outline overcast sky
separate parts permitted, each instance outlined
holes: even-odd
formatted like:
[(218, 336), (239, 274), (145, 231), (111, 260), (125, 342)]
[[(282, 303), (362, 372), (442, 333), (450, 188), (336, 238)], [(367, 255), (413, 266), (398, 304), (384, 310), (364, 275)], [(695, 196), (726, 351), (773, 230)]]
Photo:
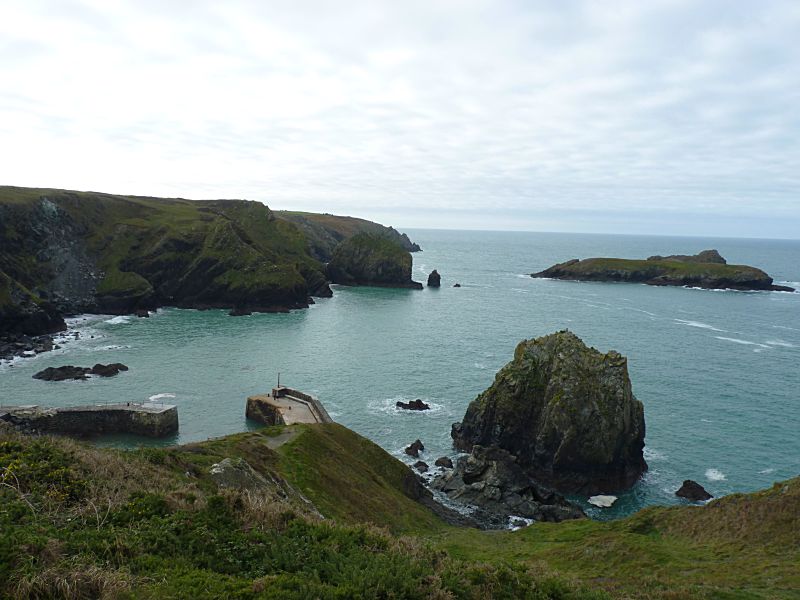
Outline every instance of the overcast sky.
[(99, 0), (0, 0), (0, 184), (199, 198), (246, 198), (264, 201), (272, 207), (358, 215), (402, 227), (510, 229), (800, 238), (800, 3), (796, 0), (595, 1), (377, 2)]

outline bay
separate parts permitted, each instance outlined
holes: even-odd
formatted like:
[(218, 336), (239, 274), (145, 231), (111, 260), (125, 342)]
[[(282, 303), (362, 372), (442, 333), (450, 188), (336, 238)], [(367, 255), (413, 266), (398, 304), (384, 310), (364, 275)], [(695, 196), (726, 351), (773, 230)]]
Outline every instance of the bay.
[[(34, 404), (56, 406), (155, 399), (179, 405), (180, 433), (172, 439), (155, 441), (124, 437), (104, 438), (97, 443), (126, 446), (191, 442), (245, 430), (244, 405), (246, 396), (268, 391), (277, 380), (320, 397), (335, 420), (368, 437), (404, 461), (403, 448), (418, 437), (426, 444), (425, 459), (431, 464), (439, 455), (451, 455), (450, 424), (461, 419), (468, 403), (490, 385), (497, 370), (510, 360), (517, 342), (567, 328), (601, 351), (615, 349), (628, 357), (634, 393), (645, 405), (647, 476), (610, 509), (587, 508), (591, 515), (606, 518), (627, 514), (645, 505), (678, 503), (673, 493), (686, 477), (699, 481), (715, 496), (758, 489), (800, 473), (800, 294), (663, 288), (634, 284), (564, 282), (529, 278), (528, 274), (568, 259), (601, 256), (641, 258), (654, 254), (688, 254), (715, 247), (730, 262), (763, 268), (779, 282), (800, 288), (800, 241), (508, 232), (414, 230), (407, 232), (425, 251), (414, 255), (414, 278), (422, 282), (434, 267), (442, 274), (442, 289), (407, 290), (335, 287), (334, 298), (320, 300), (308, 310), (234, 318), (221, 311), (162, 309), (150, 319), (85, 315), (69, 321), (80, 339), (66, 338), (60, 350), (0, 365), (0, 404)], [(38, 369), (66, 364), (90, 366), (98, 362), (124, 362), (131, 370), (114, 378), (72, 382), (43, 382), (30, 378)], [(420, 413), (397, 410), (394, 403), (417, 398), (430, 403), (433, 410)]]

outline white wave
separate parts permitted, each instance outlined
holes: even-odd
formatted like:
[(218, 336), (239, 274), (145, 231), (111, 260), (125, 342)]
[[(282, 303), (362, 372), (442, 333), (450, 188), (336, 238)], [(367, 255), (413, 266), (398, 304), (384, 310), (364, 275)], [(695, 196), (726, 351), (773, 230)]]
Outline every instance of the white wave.
[(795, 331), (800, 331), (800, 329), (787, 326), (779, 325), (772, 325), (773, 328)]
[(528, 280), (532, 279), (530, 275), (526, 274), (516, 274), (515, 277), (524, 279)]
[(705, 477), (710, 481), (722, 481), (726, 480), (726, 475), (717, 469), (712, 468), (705, 470)]
[(763, 344), (746, 340), (721, 336), (715, 336), (715, 338), (720, 340), (727, 341), (743, 345), (750, 345), (757, 346), (761, 348), (769, 349), (770, 346)]
[(702, 322), (689, 320), (679, 319), (674, 319), (675, 323), (678, 324), (692, 327), (710, 330), (720, 332), (724, 332), (727, 330), (720, 329), (711, 325)]
[(486, 364), (478, 362), (474, 362), (473, 367), (480, 370), (484, 370), (488, 368)]
[(516, 531), (524, 528), (534, 523), (534, 519), (527, 518), (519, 516), (511, 515), (508, 519), (507, 529), (511, 531)]
[(701, 418), (700, 421), (702, 422), (709, 423), (713, 422), (712, 420), (704, 418)]
[(776, 469), (774, 468), (769, 468), (759, 471), (759, 474), (769, 474), (775, 472)]
[(657, 461), (660, 460), (664, 460), (668, 457), (661, 452), (652, 448), (646, 447), (644, 449), (644, 457), (649, 461), (653, 460)]
[(121, 315), (114, 317), (105, 321), (106, 323), (115, 325), (120, 324), (125, 324), (131, 321), (131, 316), (127, 315)]
[(175, 394), (171, 393), (158, 393), (160, 394), (155, 394), (148, 397), (149, 402), (154, 402), (161, 399), (168, 398), (175, 398), (176, 396)]
[(796, 348), (796, 345), (782, 340), (769, 340), (764, 343), (771, 346), (777, 346), (789, 348)]

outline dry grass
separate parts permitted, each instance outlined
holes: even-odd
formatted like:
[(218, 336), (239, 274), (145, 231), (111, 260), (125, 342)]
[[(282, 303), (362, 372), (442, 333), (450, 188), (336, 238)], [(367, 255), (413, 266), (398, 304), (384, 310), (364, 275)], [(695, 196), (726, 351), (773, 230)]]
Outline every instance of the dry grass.
[(56, 566), (46, 568), (33, 575), (20, 579), (12, 591), (12, 598), (22, 600), (32, 600), (57, 598), (67, 600), (112, 599), (117, 598), (131, 589), (132, 581), (130, 575), (121, 571), (76, 563), (70, 564), (62, 563)]

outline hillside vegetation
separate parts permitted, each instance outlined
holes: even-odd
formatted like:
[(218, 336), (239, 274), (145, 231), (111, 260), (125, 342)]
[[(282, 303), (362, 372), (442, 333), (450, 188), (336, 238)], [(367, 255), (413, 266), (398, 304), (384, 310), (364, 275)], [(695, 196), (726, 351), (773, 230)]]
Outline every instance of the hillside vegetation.
[[(800, 479), (781, 483), (761, 493), (725, 497), (704, 507), (651, 508), (629, 518), (609, 523), (582, 521), (537, 525), (515, 532), (482, 531), (448, 526), (415, 499), (412, 471), (372, 443), (340, 425), (334, 424), (265, 429), (175, 448), (126, 451), (99, 449), (65, 439), (23, 437), (5, 430), (0, 435), (0, 595), (16, 598), (209, 598), (709, 598), (798, 598), (800, 547)], [(244, 459), (257, 474), (258, 485), (221, 489), (209, 472), (225, 458)]]

